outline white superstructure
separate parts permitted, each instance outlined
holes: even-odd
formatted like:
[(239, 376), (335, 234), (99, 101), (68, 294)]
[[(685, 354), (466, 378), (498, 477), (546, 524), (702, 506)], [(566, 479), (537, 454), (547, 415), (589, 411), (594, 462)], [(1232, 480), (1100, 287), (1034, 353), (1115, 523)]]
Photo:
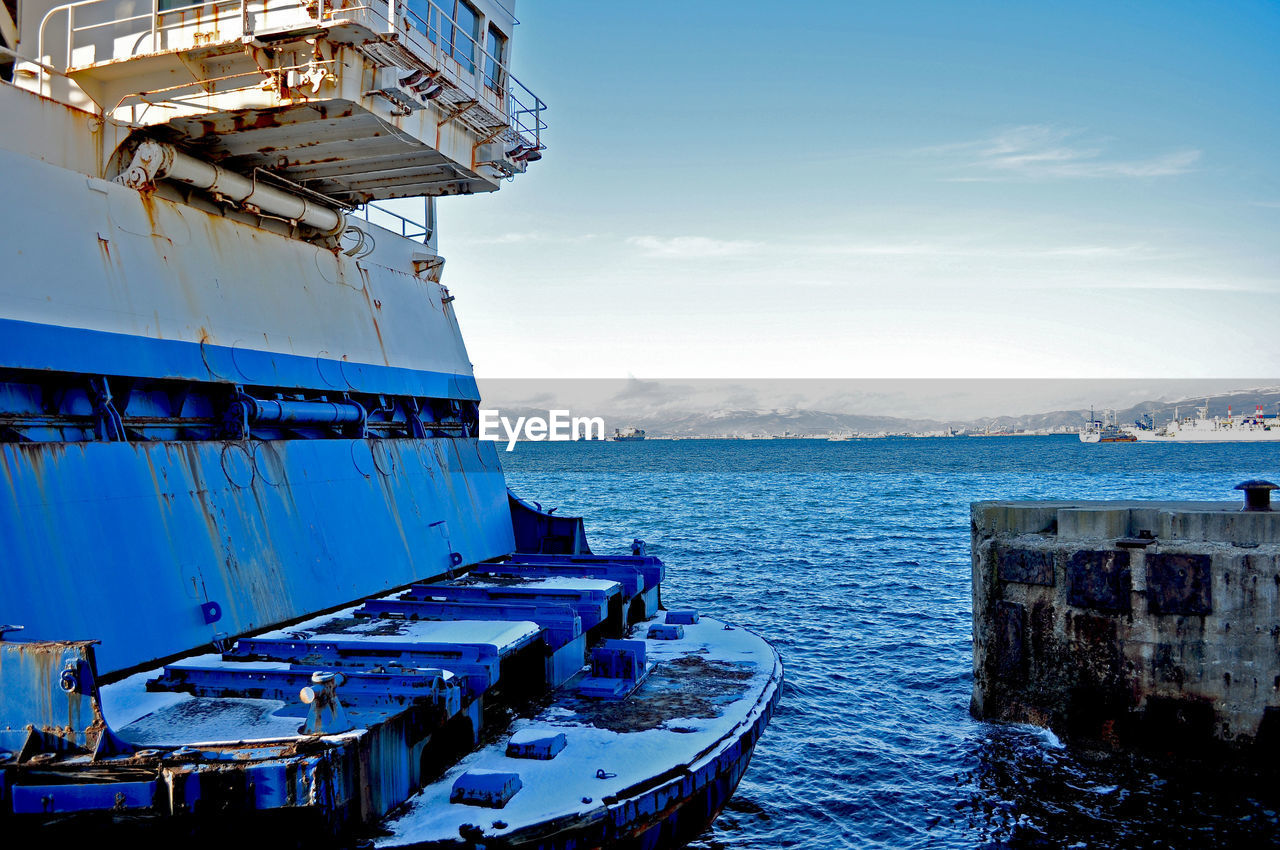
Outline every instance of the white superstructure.
[(100, 121), (97, 172), (110, 179), (124, 169), (136, 146), (116, 147), (125, 135), (176, 142), (188, 153), (237, 175), (293, 188), (317, 203), (352, 205), (385, 198), (449, 195), (491, 191), (541, 155), (544, 104), (508, 71), (514, 15), (496, 0), (228, 0), (191, 3), (180, 0), (22, 0), (14, 29), (19, 41), (5, 49), (15, 85), (94, 115)]

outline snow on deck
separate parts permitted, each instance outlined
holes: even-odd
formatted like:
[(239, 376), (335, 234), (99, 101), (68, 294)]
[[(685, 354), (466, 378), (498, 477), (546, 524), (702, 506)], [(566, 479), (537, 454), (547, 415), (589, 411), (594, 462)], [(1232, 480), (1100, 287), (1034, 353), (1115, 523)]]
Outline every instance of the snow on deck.
[(348, 643), (489, 646), (501, 655), (522, 647), (540, 634), (540, 626), (528, 621), (490, 620), (419, 620), (360, 618), (339, 614), (316, 619), (303, 624), (258, 635), (258, 639), (294, 640), (305, 634), (308, 641), (319, 643)]
[[(487, 837), (498, 837), (552, 819), (585, 814), (602, 809), (602, 799), (681, 765), (688, 765), (739, 728), (755, 708), (780, 665), (775, 652), (763, 639), (744, 629), (726, 630), (721, 622), (705, 617), (697, 625), (684, 625), (685, 638), (671, 641), (646, 640), (648, 659), (655, 668), (643, 685), (625, 701), (592, 700), (577, 696), (573, 681), (557, 692), (553, 703), (534, 718), (517, 720), (499, 741), (466, 757), (412, 799), (406, 813), (382, 825), (391, 833), (376, 840), (377, 846), (387, 847), (458, 838), (463, 824), (479, 825)], [(448, 801), (456, 777), (471, 768), (519, 773), (523, 786), (502, 809), (489, 809)], [(566, 734), (567, 747), (551, 760), (507, 758), (506, 747), (511, 733), (532, 731)], [(636, 625), (631, 636), (641, 639), (658, 619)], [(599, 770), (608, 778), (596, 778)]]
[[(490, 588), (525, 587), (553, 591), (597, 591), (610, 594), (621, 590), (621, 584), (611, 580), (574, 577), (570, 576), (520, 576), (505, 574), (498, 575), (479, 572), (444, 584), (444, 586), (479, 587)], [(429, 595), (432, 585), (424, 585), (422, 592)]]
[[(156, 668), (101, 687), (100, 692), (105, 720), (123, 739), (137, 745), (160, 746), (271, 741), (295, 739), (307, 710), (300, 700), (290, 703), (272, 699), (246, 699), (227, 697), (196, 697), (186, 693), (147, 691), (147, 681), (161, 677), (165, 668)], [(497, 620), (417, 621), (354, 617), (355, 607), (259, 635), (263, 638), (296, 640), (302, 637), (318, 642), (418, 645), (434, 648), (442, 646), (488, 646), (500, 657), (527, 645), (539, 636), (542, 629), (534, 622)], [(182, 659), (167, 665), (172, 668), (219, 668), (229, 670), (289, 670), (293, 666), (286, 662), (225, 660), (220, 654), (205, 654)], [(353, 720), (359, 723), (360, 709), (348, 707)]]
[(190, 698), (156, 711), (117, 731), (120, 736), (134, 744), (166, 746), (201, 743), (233, 743), (275, 741), (296, 737), (305, 713), (294, 710), (287, 704), (278, 700), (231, 698)]

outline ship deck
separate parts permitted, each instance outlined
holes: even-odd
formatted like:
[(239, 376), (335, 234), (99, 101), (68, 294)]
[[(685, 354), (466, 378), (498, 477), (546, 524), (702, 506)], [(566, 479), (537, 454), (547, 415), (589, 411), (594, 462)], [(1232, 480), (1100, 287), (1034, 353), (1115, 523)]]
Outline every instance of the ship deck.
[[(716, 775), (746, 757), (771, 713), (781, 685), (782, 667), (776, 652), (755, 633), (704, 617), (698, 623), (682, 625), (683, 637), (673, 640), (645, 640), (650, 672), (642, 684), (623, 701), (583, 698), (576, 689), (585, 671), (558, 691), (534, 716), (516, 720), (506, 732), (462, 760), (412, 798), (406, 811), (385, 824), (390, 833), (377, 839), (375, 845), (387, 848), (445, 846), (465, 840), (555, 844), (553, 836), (598, 822), (603, 836), (616, 827), (657, 817), (681, 800), (693, 797)], [(478, 771), (518, 774), (521, 788), (499, 809), (450, 802), (454, 785), (466, 774)], [(564, 734), (564, 748), (551, 759), (514, 758), (507, 753), (512, 736), (543, 739)], [(632, 627), (633, 637), (643, 637), (662, 615)]]
[[(229, 686), (250, 662), (255, 674), (289, 673), (302, 664), (329, 669), (344, 666), (334, 652), (362, 650), (392, 658), (388, 653), (406, 652), (435, 655), (447, 678), (452, 678), (450, 658), (480, 665), (486, 657), (495, 663), (538, 640), (541, 629), (533, 622), (492, 620), (416, 621), (356, 618), (356, 608), (315, 618), (285, 629), (270, 631), (252, 638), (239, 657), (220, 654), (207, 654), (180, 659), (161, 669), (141, 673), (102, 689), (104, 713), (124, 739), (139, 746), (180, 746), (272, 742), (300, 738), (299, 727), (308, 709), (294, 700), (196, 695), (185, 692), (156, 692), (148, 690), (148, 683), (162, 677), (201, 674)], [(380, 722), (386, 714), (383, 703), (366, 708), (356, 703), (346, 708), (354, 721)], [(279, 652), (296, 646), (302, 653), (288, 661), (252, 656), (269, 642)], [(496, 670), (489, 671), (496, 682)]]
[[(722, 805), (743, 771), (779, 697), (783, 669), (777, 653), (758, 635), (713, 619), (675, 615), (667, 626), (668, 611), (655, 616), (631, 625), (616, 646), (643, 647), (635, 688), (620, 699), (585, 695), (596, 672), (590, 664), (530, 704), (509, 725), (485, 729), (480, 748), (448, 766), (377, 828), (376, 845), (385, 848), (465, 846), (494, 839), (517, 846), (558, 847), (557, 834), (588, 834), (610, 840), (655, 825), (691, 799), (704, 797), (704, 818)], [(283, 692), (256, 694), (241, 681), (224, 696), (217, 689), (251, 668), (255, 677), (287, 676), (327, 661), (327, 669), (340, 668), (346, 651), (354, 663), (368, 664), (367, 652), (389, 659), (398, 651), (442, 655), (450, 647), (456, 661), (439, 660), (441, 675), (466, 681), (487, 658), (495, 661), (483, 685), (497, 675), (497, 664), (536, 644), (544, 652), (545, 631), (531, 620), (417, 620), (356, 617), (356, 607), (242, 640), (231, 653), (192, 656), (102, 687), (102, 710), (122, 738), (137, 747), (184, 748), (219, 747), (283, 758), (309, 738), (299, 732), (308, 710)], [(533, 587), (564, 592), (617, 592), (618, 585), (591, 579), (475, 576), (451, 586), (504, 590)], [(355, 728), (326, 737), (329, 742), (358, 741), (396, 712), (382, 701), (368, 702), (352, 695), (346, 709)], [(497, 775), (518, 789), (506, 799), (481, 803), (457, 800), (457, 787), (472, 778)], [(508, 748), (512, 741), (552, 742), (563, 735), (556, 752), (521, 757)], [(187, 683), (187, 690), (155, 690), (157, 678)]]
[[(100, 687), (100, 710), (119, 742), (104, 754), (50, 753), (39, 766), (51, 776), (87, 771), (75, 784), (24, 784), (20, 810), (95, 812), (127, 790), (125, 808), (139, 815), (207, 813), (232, 804), (249, 809), (341, 814), (346, 835), (371, 836), (383, 847), (475, 846), (490, 841), (533, 849), (605, 845), (640, 833), (685, 841), (727, 802), (779, 697), (782, 671), (778, 655), (762, 637), (691, 611), (661, 611), (657, 603), (662, 563), (644, 556), (520, 556), (446, 580), (423, 583), (344, 609), (238, 639), (221, 652), (192, 655)], [(137, 780), (125, 790), (112, 770)]]

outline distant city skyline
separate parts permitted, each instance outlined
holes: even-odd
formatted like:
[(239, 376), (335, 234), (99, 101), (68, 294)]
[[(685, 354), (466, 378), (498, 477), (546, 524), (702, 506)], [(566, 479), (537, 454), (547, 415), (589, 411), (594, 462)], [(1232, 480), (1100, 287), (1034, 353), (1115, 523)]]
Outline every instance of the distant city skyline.
[(550, 106), (547, 156), (495, 195), (440, 203), (440, 246), (475, 370), (483, 377), (824, 378), (1209, 378), (1280, 374), (1280, 348), (1267, 338), (1280, 311), (1280, 85), (1280, 6), (1266, 3), (1176, 4), (817, 3), (801, 6), (725, 2), (622, 4), (526, 1), (519, 5), (513, 68)]
[[(733, 410), (800, 410), (839, 414), (958, 422), (1000, 417), (1014, 417), (1066, 411), (1125, 409), (1147, 402), (1186, 403), (1188, 413), (1206, 397), (1269, 389), (1272, 394), (1280, 393), (1280, 379), (1123, 380), (1083, 379), (1034, 380), (1028, 379), (795, 379), (728, 380), (706, 379), (481, 379), (479, 383), (485, 409), (570, 410), (573, 415), (604, 416), (614, 419), (652, 415), (671, 416)], [(1273, 402), (1265, 411), (1269, 416), (1278, 413)], [(1253, 413), (1237, 407), (1236, 413)]]

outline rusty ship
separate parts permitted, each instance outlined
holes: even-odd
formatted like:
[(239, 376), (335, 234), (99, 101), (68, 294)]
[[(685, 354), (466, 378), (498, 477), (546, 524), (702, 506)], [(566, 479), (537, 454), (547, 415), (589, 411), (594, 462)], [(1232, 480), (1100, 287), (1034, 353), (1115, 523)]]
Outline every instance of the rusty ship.
[(0, 825), (14, 841), (77, 839), (340, 846), (569, 848), (677, 846), (701, 832), (731, 796), (778, 701), (783, 674), (778, 654), (758, 635), (690, 608), (666, 610), (659, 594), (666, 566), (639, 541), (617, 556), (591, 552), (582, 519), (557, 515), (509, 492), (493, 443), (478, 439), (478, 389), (442, 270), (435, 200), (492, 191), (536, 166), (546, 150), (545, 103), (510, 72), (515, 13), (497, 0), (0, 0), (0, 534), (5, 542), (0, 600)]

